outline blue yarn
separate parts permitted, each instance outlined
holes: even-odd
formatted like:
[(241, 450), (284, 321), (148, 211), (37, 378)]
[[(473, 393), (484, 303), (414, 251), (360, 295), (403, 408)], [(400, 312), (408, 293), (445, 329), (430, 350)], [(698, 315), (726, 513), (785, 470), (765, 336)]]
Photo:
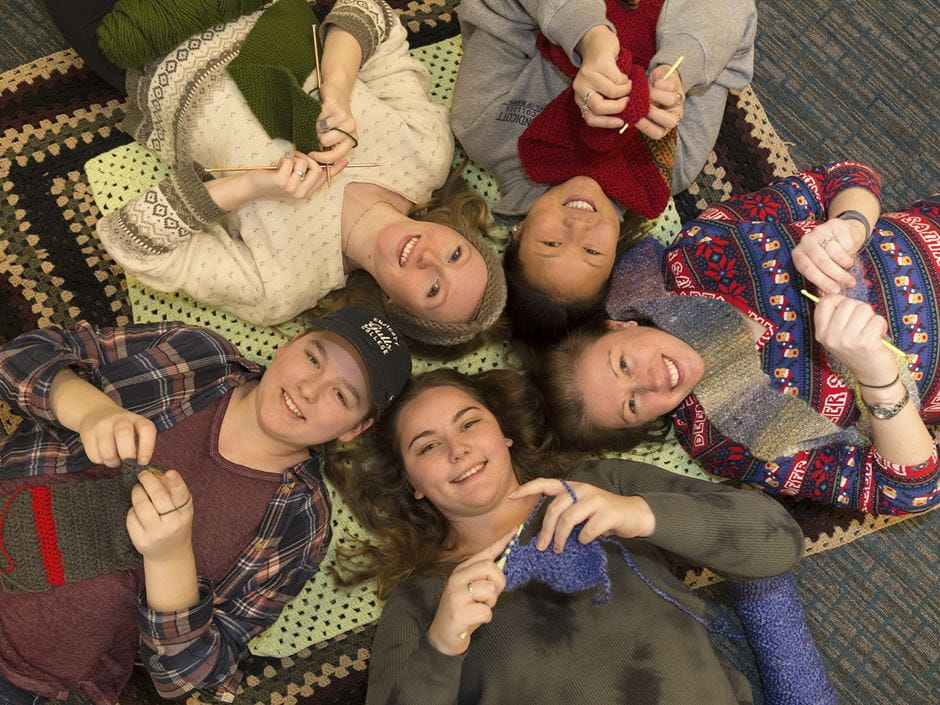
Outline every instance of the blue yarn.
[(827, 679), (825, 669), (810, 634), (798, 596), (795, 577), (790, 572), (770, 578), (740, 583), (732, 583), (730, 587), (733, 601), (756, 659), (762, 682), (767, 705), (835, 705), (837, 701), (836, 693)]
[[(601, 537), (583, 545), (577, 538), (583, 523), (576, 526), (568, 536), (562, 552), (556, 553), (551, 550), (539, 551), (535, 546), (537, 535), (532, 537), (527, 544), (522, 545), (517, 536), (510, 542), (509, 552), (504, 569), (507, 591), (517, 588), (531, 581), (540, 582), (561, 593), (570, 594), (601, 586), (601, 593), (591, 599), (594, 604), (608, 604), (611, 593), (611, 585), (607, 567), (607, 555), (601, 544), (608, 543), (617, 547), (630, 569), (661, 598), (668, 602), (701, 624), (712, 633), (729, 638), (743, 639), (745, 635), (731, 630), (725, 624), (708, 620), (695, 613), (658, 587), (642, 573), (627, 549), (616, 539)], [(544, 496), (531, 512), (524, 525), (527, 528), (545, 501)], [(567, 482), (561, 481), (570, 497), (577, 503), (577, 496)]]

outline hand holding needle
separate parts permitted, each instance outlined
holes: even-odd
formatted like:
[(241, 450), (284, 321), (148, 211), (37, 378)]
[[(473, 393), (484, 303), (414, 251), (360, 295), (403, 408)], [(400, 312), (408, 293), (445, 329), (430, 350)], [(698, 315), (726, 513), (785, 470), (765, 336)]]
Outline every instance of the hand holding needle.
[[(673, 65), (670, 66), (670, 67), (660, 80), (664, 80), (667, 79), (677, 70), (684, 60), (684, 55), (680, 55)], [(623, 134), (629, 127), (629, 123), (625, 123), (619, 130), (619, 134)]]

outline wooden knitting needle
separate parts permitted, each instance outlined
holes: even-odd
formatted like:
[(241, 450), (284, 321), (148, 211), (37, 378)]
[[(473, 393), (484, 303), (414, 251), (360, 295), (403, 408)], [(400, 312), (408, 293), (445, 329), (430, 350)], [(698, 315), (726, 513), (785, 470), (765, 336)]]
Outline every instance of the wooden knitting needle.
[[(504, 568), (510, 552), (513, 540), (516, 540), (521, 534), (524, 527), (524, 523), (519, 525), (514, 536), (507, 545), (500, 557), (496, 562), (497, 567), (502, 571)], [(468, 630), (458, 635), (461, 640), (466, 639), (468, 635)]]
[[(280, 167), (277, 165), (253, 165), (251, 166), (243, 166), (221, 167), (206, 169), (206, 173), (235, 172), (240, 172), (258, 170), (276, 170)], [(360, 163), (348, 163), (345, 168), (368, 168), (381, 166), (380, 162), (362, 162)], [(328, 165), (320, 164), (318, 168), (323, 169)]]
[[(886, 348), (897, 355), (904, 356), (906, 359), (906, 353), (905, 353), (887, 340), (883, 339), (881, 341)], [(800, 292), (808, 299), (814, 303), (819, 303), (820, 299), (806, 290), (801, 288)]]
[[(313, 23), (312, 28), (312, 34), (315, 59), (315, 68), (317, 80), (318, 90), (322, 89), (322, 79), (318, 46), (317, 25)], [(328, 189), (332, 186), (330, 166), (329, 163), (326, 167), (326, 177)]]
[[(674, 64), (669, 68), (664, 76), (658, 80), (663, 80), (667, 79), (677, 70), (684, 60), (684, 55), (680, 55)], [(629, 127), (629, 124), (625, 123), (619, 130), (619, 134), (623, 134)]]

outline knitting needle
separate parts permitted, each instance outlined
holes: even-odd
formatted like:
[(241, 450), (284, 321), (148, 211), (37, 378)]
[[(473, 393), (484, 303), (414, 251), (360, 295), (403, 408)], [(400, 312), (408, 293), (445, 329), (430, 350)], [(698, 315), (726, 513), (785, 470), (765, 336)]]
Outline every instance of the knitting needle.
[[(318, 46), (317, 25), (313, 23), (312, 28), (313, 43), (315, 58), (315, 67), (318, 89), (322, 89), (322, 77), (321, 72)], [(328, 163), (325, 167), (326, 169), (326, 177), (328, 189), (332, 186), (330, 166)], [(322, 90), (321, 91), (321, 98), (322, 96)]]
[[(513, 537), (507, 545), (500, 557), (496, 562), (497, 567), (502, 571), (504, 568), (514, 540), (518, 539), (524, 527), (524, 523), (520, 524)], [(468, 631), (465, 631), (458, 635), (461, 640), (466, 639), (468, 635)]]
[[(276, 170), (280, 167), (277, 165), (254, 165), (252, 166), (244, 166), (222, 167), (212, 168), (204, 170), (208, 173), (233, 172), (260, 170)], [(362, 162), (360, 163), (348, 163), (345, 168), (368, 168), (381, 166), (380, 162)], [(328, 165), (320, 164), (318, 168), (323, 169)]]
[[(658, 80), (663, 80), (667, 79), (677, 70), (684, 60), (684, 55), (680, 55), (674, 64), (669, 68), (664, 76)], [(629, 127), (629, 124), (625, 124), (619, 129), (619, 134), (623, 134)]]
[[(897, 355), (904, 356), (906, 359), (906, 353), (905, 353), (887, 340), (883, 339), (881, 341), (886, 348)], [(820, 299), (806, 290), (801, 288), (800, 292), (807, 298), (814, 303), (819, 303)]]

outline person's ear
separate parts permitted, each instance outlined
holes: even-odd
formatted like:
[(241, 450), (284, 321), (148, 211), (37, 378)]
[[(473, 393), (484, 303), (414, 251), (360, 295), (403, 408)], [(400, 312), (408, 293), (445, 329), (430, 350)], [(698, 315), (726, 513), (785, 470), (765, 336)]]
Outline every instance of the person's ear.
[(421, 492), (415, 488), (414, 493), (414, 498), (419, 501), (425, 498), (425, 495)]
[(620, 321), (609, 319), (606, 322), (606, 327), (610, 330), (626, 329), (631, 327), (635, 327), (639, 324), (635, 321)]
[(507, 447), (511, 447), (513, 444), (513, 440), (510, 438), (506, 438), (504, 439)]
[(519, 240), (522, 236), (524, 220), (512, 226), (511, 231), (510, 229), (512, 240)]
[(347, 443), (355, 438), (373, 425), (374, 421), (374, 417), (370, 417), (358, 423), (347, 431), (339, 435), (338, 438), (341, 442)]

